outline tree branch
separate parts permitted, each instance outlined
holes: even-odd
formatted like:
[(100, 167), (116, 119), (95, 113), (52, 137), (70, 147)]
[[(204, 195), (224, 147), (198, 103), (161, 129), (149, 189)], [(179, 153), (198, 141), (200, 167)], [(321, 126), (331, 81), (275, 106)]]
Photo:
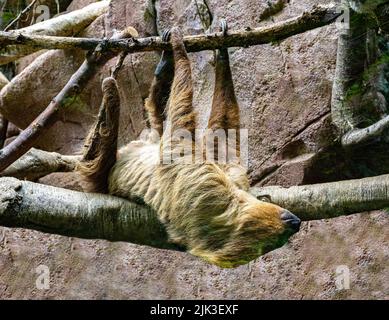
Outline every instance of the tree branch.
[[(213, 50), (222, 47), (246, 47), (280, 41), (292, 36), (320, 27), (327, 25), (335, 21), (341, 15), (337, 11), (334, 5), (323, 7), (316, 7), (310, 12), (303, 13), (301, 16), (267, 26), (254, 29), (248, 29), (244, 31), (231, 31), (225, 36), (220, 32), (204, 35), (185, 36), (184, 40), (187, 51), (192, 52), (207, 50)], [(103, 42), (101, 39), (88, 38), (75, 38), (63, 37), (41, 36), (16, 32), (12, 33), (0, 32), (0, 45), (4, 46), (13, 45), (22, 45), (27, 48), (33, 48), (34, 50), (45, 49), (62, 49), (77, 48), (85, 50), (92, 50)], [(123, 40), (111, 40), (106, 43), (107, 48), (113, 51), (127, 51), (128, 53), (150, 51), (172, 50), (170, 43), (165, 42), (159, 37), (150, 37), (148, 38), (140, 38), (130, 42)], [(5, 57), (3, 53), (0, 57), (0, 65)]]
[(15, 228), (19, 227), (68, 236), (91, 239), (95, 238), (106, 239), (112, 241), (125, 241), (163, 248), (176, 248), (167, 242), (166, 232), (156, 215), (151, 209), (128, 201), (124, 199), (101, 194), (83, 193), (10, 178), (0, 178), (0, 225)]
[(33, 0), (25, 9), (20, 12), (18, 16), (7, 25), (4, 29), (4, 31), (8, 31), (14, 24), (20, 20), (22, 16), (29, 12), (33, 7), (37, 1), (38, 0)]
[[(67, 236), (91, 239), (99, 238), (114, 241), (125, 241), (162, 248), (178, 249), (174, 244), (168, 243), (165, 228), (159, 221), (155, 212), (144, 205), (136, 204), (124, 199), (102, 194), (78, 192), (11, 178), (0, 178), (0, 225), (5, 227), (30, 229)], [(324, 219), (352, 213), (381, 209), (389, 206), (389, 174), (377, 177), (287, 188), (275, 187), (252, 188), (251, 193), (260, 198), (265, 197), (298, 215), (302, 220)]]
[(277, 187), (277, 186), (272, 187), (254, 188), (251, 190), (252, 194), (259, 198), (270, 199), (271, 202), (286, 208), (298, 216), (303, 220), (312, 220), (330, 218), (338, 216), (367, 211), (383, 209), (389, 206), (389, 175), (383, 175), (374, 177), (336, 182), (299, 186), (295, 186), (288, 188)]
[[(103, 42), (102, 45), (97, 47), (93, 53), (89, 53), (85, 61), (73, 75), (65, 86), (42, 113), (12, 142), (0, 151), (0, 172), (7, 168), (11, 164), (18, 159), (31, 148), (41, 135), (45, 133), (58, 119), (62, 110), (71, 102), (73, 97), (79, 94), (100, 67), (115, 55), (111, 51), (107, 51)], [(137, 35), (136, 30), (130, 27), (115, 36), (117, 38), (131, 37)], [(0, 110), (4, 112), (5, 110)]]
[[(121, 198), (100, 194), (78, 192), (10, 178), (0, 178), (0, 225), (13, 228), (17, 227), (30, 229), (67, 236), (86, 238), (98, 238), (113, 241), (125, 241), (162, 248), (179, 249), (172, 244), (167, 242), (167, 237), (165, 229), (158, 219), (156, 213), (145, 205), (136, 204)], [(265, 197), (275, 203), (290, 210), (304, 220), (309, 220), (329, 218), (347, 214), (382, 209), (389, 206), (389, 174), (377, 177), (313, 185), (299, 186), (288, 188), (274, 187), (252, 188), (251, 193), (261, 199)]]
[[(72, 36), (83, 30), (97, 18), (102, 14), (106, 12), (110, 1), (108, 0), (93, 3), (81, 9), (73, 11), (33, 25), (28, 27), (8, 32), (2, 32), (2, 34), (8, 34), (11, 38), (16, 39), (22, 34), (27, 37), (33, 35), (38, 36)], [(37, 48), (33, 45), (29, 46), (16, 46), (12, 45), (0, 51), (0, 65), (9, 63), (43, 48)], [(5, 43), (1, 40), (5, 40), (0, 37), (0, 47), (4, 47)], [(17, 40), (14, 44), (18, 44)]]
[(342, 137), (341, 142), (344, 147), (359, 145), (367, 142), (382, 135), (385, 130), (389, 129), (389, 115), (372, 125), (368, 127), (360, 129), (356, 129), (352, 130), (347, 133)]
[(74, 170), (81, 159), (81, 156), (68, 156), (59, 154), (59, 153), (43, 151), (38, 149), (32, 148), (23, 156), (2, 172), (0, 172), (0, 177), (12, 177), (25, 180), (35, 181), (40, 178), (54, 172), (70, 172)]
[[(379, 78), (384, 71), (384, 67), (379, 67), (380, 64), (378, 59), (379, 51), (376, 41), (376, 34), (375, 30), (368, 27), (369, 15), (378, 4), (378, 1), (374, 2), (361, 2), (355, 1), (354, 8), (357, 12), (349, 8), (350, 12), (350, 23), (349, 27), (339, 33), (337, 60), (332, 95), (332, 121), (338, 129), (341, 137), (341, 144), (345, 147), (353, 146), (369, 142), (378, 137), (389, 127), (389, 116), (380, 114), (387, 107), (375, 105), (381, 100), (373, 97), (377, 97)], [(349, 7), (348, 0), (343, 0), (343, 5)], [(367, 96), (369, 108), (366, 107), (366, 98)]]

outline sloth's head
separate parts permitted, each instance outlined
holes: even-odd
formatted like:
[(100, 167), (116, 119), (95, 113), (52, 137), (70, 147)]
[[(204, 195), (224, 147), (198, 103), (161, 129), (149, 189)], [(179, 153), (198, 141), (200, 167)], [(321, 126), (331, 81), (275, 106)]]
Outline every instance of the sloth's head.
[[(298, 231), (301, 223), (300, 219), (287, 210), (271, 203), (260, 201), (250, 194), (242, 190), (236, 190), (234, 199), (230, 204), (229, 208), (222, 214), (214, 218), (209, 234), (213, 233), (212, 237), (208, 237), (208, 247), (204, 250), (198, 248), (190, 251), (193, 254), (199, 256), (212, 263), (224, 268), (234, 267), (245, 264), (270, 251), (280, 247), (286, 243), (290, 236)], [(210, 245), (212, 241), (218, 246), (213, 248)]]

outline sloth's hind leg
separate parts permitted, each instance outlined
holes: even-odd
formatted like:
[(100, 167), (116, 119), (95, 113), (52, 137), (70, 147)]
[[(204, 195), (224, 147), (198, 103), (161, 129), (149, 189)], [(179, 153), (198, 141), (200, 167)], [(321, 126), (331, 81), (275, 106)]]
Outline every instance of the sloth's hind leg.
[(77, 170), (81, 175), (85, 183), (84, 190), (88, 192), (108, 193), (108, 178), (110, 171), (116, 161), (120, 106), (120, 101), (119, 94), (115, 78), (109, 77), (102, 82), (103, 99), (100, 108), (97, 120), (90, 131), (85, 141), (83, 152), (83, 157), (77, 168)]

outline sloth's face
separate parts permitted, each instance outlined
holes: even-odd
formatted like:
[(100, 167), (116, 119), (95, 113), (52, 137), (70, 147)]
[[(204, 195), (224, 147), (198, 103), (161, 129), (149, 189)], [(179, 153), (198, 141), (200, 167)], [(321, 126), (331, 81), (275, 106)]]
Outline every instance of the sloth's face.
[(290, 236), (299, 231), (301, 222), (299, 218), (287, 210), (273, 204), (254, 199), (244, 206), (242, 211), (237, 218), (237, 227), (235, 231), (235, 235), (236, 241), (232, 240), (232, 246), (239, 246), (239, 243), (245, 244), (242, 248), (242, 256), (246, 256), (249, 261), (257, 257), (282, 246), (287, 242)]
[(300, 219), (288, 211), (276, 205), (269, 203), (260, 201), (245, 191), (239, 190), (236, 198), (238, 202), (236, 215), (229, 225), (228, 231), (225, 235), (225, 240), (222, 247), (217, 250), (210, 252), (196, 252), (206, 260), (221, 267), (230, 268), (245, 264), (270, 251), (280, 247), (288, 241), (289, 237), (298, 231), (301, 223)]

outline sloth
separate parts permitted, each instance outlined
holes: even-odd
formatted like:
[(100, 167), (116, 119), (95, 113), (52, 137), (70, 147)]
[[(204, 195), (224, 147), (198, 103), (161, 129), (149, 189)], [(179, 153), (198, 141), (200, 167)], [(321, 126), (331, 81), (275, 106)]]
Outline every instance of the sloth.
[[(226, 149), (234, 147), (236, 156), (232, 161), (222, 162), (197, 159), (194, 152), (182, 152), (199, 148), (198, 140), (194, 138), (197, 127), (197, 117), (193, 107), (193, 87), (191, 73), (191, 65), (184, 45), (182, 33), (176, 27), (163, 34), (163, 40), (171, 42), (172, 50), (163, 52), (155, 74), (145, 106), (149, 120), (151, 132), (146, 138), (131, 142), (119, 149), (116, 154), (118, 118), (117, 112), (105, 115), (105, 130), (94, 152), (90, 152), (94, 128), (85, 143), (84, 160), (78, 169), (89, 186), (87, 192), (104, 192), (135, 201), (141, 201), (155, 210), (161, 222), (165, 225), (170, 241), (184, 248), (190, 253), (220, 267), (230, 268), (245, 264), (269, 251), (284, 245), (290, 236), (299, 230), (300, 220), (287, 210), (271, 203), (260, 201), (249, 193), (249, 181), (245, 168), (239, 163), (240, 141), (238, 133), (233, 143), (227, 143)], [(234, 91), (227, 48), (217, 49), (215, 85), (210, 117), (208, 123), (208, 130), (240, 130), (240, 111)], [(223, 34), (227, 34), (227, 24), (223, 20), (220, 27)], [(106, 87), (113, 84), (112, 78), (108, 78)], [(173, 134), (184, 131), (189, 134)], [(217, 143), (215, 148), (222, 148)]]

